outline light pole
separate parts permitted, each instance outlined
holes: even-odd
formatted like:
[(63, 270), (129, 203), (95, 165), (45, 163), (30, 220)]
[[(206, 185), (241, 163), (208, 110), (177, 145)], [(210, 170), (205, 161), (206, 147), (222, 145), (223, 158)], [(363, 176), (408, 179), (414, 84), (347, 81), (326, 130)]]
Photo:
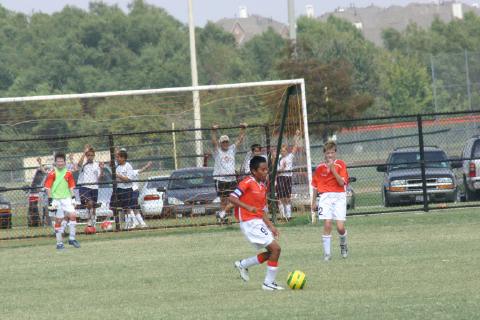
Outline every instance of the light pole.
[[(193, 11), (192, 0), (188, 0), (189, 20), (189, 32), (190, 54), (192, 84), (195, 88), (198, 84), (197, 63), (196, 58), (195, 29), (193, 15)], [(203, 166), (203, 156), (202, 133), (200, 130), (195, 130), (195, 147), (196, 161), (197, 167)], [(194, 89), (193, 94), (194, 120), (194, 128), (197, 129), (201, 128), (201, 121), (200, 102), (199, 91)]]

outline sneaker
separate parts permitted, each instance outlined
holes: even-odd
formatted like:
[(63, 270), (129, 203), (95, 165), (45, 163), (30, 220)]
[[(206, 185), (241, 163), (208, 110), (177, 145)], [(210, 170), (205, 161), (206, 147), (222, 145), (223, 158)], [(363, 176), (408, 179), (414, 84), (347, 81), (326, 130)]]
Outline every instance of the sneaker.
[(69, 240), (68, 243), (76, 248), (80, 248), (80, 245), (78, 241), (76, 240)]
[(330, 261), (331, 259), (331, 255), (324, 255), (324, 261)]
[(65, 247), (63, 243), (59, 243), (56, 245), (56, 249), (59, 250), (64, 250), (65, 248)]
[(246, 282), (249, 281), (249, 276), (248, 269), (241, 266), (241, 265), (240, 261), (236, 261), (234, 264), (235, 268), (239, 271), (240, 275), (241, 279)]
[(145, 224), (141, 224), (140, 227), (141, 228), (148, 228), (148, 225), (144, 223)]
[(347, 244), (343, 244), (345, 245), (340, 245), (341, 252), (341, 256), (344, 258), (347, 258), (348, 254), (348, 249)]
[(263, 290), (267, 291), (271, 291), (284, 290), (284, 288), (276, 284), (278, 283), (275, 282), (273, 282), (269, 284), (263, 283), (262, 288)]

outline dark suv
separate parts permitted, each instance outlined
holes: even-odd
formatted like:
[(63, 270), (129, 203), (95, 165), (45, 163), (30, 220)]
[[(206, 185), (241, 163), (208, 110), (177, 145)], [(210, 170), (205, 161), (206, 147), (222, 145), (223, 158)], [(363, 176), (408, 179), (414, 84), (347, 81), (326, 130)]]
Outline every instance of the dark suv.
[(44, 182), (46, 178), (47, 174), (41, 170), (37, 169), (34, 175), (31, 185), (26, 187), (28, 194), (28, 214), (27, 221), (29, 227), (33, 227), (43, 225), (48, 225), (50, 224), (47, 207), (48, 202), (48, 198), (44, 190)]
[[(423, 196), (422, 181), (420, 163), (420, 153), (418, 147), (396, 148), (388, 157), (386, 164), (377, 167), (377, 171), (384, 172), (384, 181), (382, 187), (382, 198), (384, 206), (387, 207), (394, 205), (423, 203)], [(437, 147), (424, 147), (425, 163), (425, 169), (427, 193), (427, 201), (432, 202), (453, 202), (457, 200), (458, 188), (456, 180), (452, 168), (457, 168), (462, 165), (457, 161), (450, 162), (445, 152)]]

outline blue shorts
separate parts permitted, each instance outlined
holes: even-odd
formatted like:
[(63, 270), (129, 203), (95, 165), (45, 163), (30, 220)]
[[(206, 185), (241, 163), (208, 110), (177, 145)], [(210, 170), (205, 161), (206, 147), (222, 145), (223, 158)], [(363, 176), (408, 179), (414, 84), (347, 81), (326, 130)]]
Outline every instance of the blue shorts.
[(138, 203), (139, 191), (137, 190), (133, 191), (132, 192), (131, 197), (130, 208), (133, 209), (140, 209), (140, 207)]
[(117, 188), (116, 192), (117, 196), (115, 200), (115, 192), (112, 193), (111, 201), (111, 205), (109, 205), (113, 208), (126, 209), (130, 209), (131, 198), (133, 190), (130, 188), (127, 189)]
[(91, 201), (95, 204), (97, 203), (98, 197), (98, 189), (93, 189), (85, 187), (79, 187), (79, 192), (81, 204), (85, 205), (90, 201)]

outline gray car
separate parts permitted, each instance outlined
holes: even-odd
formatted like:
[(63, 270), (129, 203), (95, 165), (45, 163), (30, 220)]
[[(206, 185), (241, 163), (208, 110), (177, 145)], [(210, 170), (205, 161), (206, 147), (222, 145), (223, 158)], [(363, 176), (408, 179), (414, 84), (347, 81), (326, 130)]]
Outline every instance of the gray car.
[(174, 216), (179, 217), (197, 215), (203, 215), (214, 214), (220, 210), (220, 199), (217, 194), (213, 177), (213, 168), (209, 167), (195, 167), (176, 170), (171, 174), (169, 183), (166, 189), (158, 190), (165, 192), (165, 200), (163, 208), (163, 217)]
[[(420, 163), (420, 153), (418, 147), (407, 147), (403, 148), (398, 148), (391, 152), (385, 165), (381, 165), (377, 167), (377, 171), (384, 172), (384, 181), (382, 187), (382, 199), (385, 207), (396, 205), (423, 203), (423, 187)], [(424, 148), (425, 162), (425, 171), (428, 202), (453, 202), (458, 200), (458, 188), (456, 179), (452, 169), (459, 166), (457, 161), (451, 162), (444, 151), (437, 147), (432, 146)]]

